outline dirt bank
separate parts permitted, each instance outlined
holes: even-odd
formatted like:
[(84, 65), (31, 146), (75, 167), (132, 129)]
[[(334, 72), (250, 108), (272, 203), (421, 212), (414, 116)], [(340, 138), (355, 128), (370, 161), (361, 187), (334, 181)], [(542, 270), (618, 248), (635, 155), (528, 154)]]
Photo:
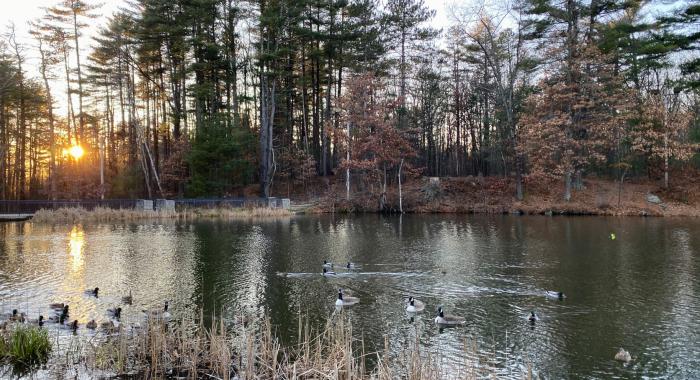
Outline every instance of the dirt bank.
[[(677, 173), (668, 190), (662, 188), (658, 182), (638, 179), (626, 181), (620, 192), (619, 182), (607, 179), (589, 178), (584, 180), (583, 188), (573, 191), (572, 198), (569, 202), (563, 200), (564, 181), (540, 176), (528, 176), (525, 180), (525, 196), (523, 202), (515, 199), (515, 185), (512, 180), (501, 177), (453, 177), (434, 179), (423, 177), (410, 181), (403, 186), (403, 211), (410, 213), (487, 213), (540, 214), (640, 216), (700, 216), (700, 174), (694, 173)], [(326, 193), (316, 197), (318, 205), (309, 211), (318, 213), (337, 212), (378, 212), (379, 196), (373, 189), (352, 192), (351, 202), (345, 199), (345, 188), (341, 178), (326, 182), (322, 188)], [(393, 185), (387, 192), (387, 206), (394, 211), (399, 211), (398, 189)]]

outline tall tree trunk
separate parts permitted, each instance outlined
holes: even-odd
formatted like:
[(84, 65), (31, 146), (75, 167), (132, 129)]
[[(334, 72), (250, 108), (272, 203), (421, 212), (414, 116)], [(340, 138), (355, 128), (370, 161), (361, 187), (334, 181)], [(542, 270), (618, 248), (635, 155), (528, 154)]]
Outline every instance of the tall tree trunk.
[(399, 199), (399, 210), (403, 215), (402, 198), (402, 182), (401, 180), (402, 168), (404, 161), (404, 159), (402, 158), (399, 165), (397, 177), (398, 177), (398, 181)]
[(262, 197), (267, 198), (271, 196), (272, 179), (274, 174), (273, 149), (273, 127), (275, 111), (275, 91), (276, 83), (268, 78), (266, 74), (263, 73), (260, 78), (260, 103), (260, 113), (261, 121), (259, 137), (260, 145), (260, 192)]
[(53, 101), (47, 73), (48, 65), (46, 59), (46, 53), (44, 49), (42, 37), (37, 37), (41, 59), (40, 69), (45, 91), (46, 93), (47, 111), (49, 122), (49, 167), (50, 199), (55, 200), (56, 198), (56, 179), (55, 156), (56, 151), (55, 140), (55, 123), (53, 111)]
[(78, 144), (81, 144), (84, 137), (84, 130), (85, 124), (83, 108), (83, 99), (84, 93), (83, 93), (81, 65), (80, 54), (80, 50), (78, 29), (77, 10), (75, 7), (71, 7), (73, 11), (74, 41), (76, 49), (76, 70), (78, 85), (79, 109), (79, 124), (78, 139), (77, 137)]

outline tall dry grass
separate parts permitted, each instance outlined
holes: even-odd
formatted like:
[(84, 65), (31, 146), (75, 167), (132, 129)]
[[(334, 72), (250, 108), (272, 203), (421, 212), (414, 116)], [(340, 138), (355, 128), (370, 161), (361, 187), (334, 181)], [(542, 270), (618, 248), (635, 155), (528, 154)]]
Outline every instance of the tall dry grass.
[[(321, 379), (354, 380), (374, 379), (381, 380), (400, 379), (418, 380), (499, 378), (493, 358), (476, 353), (476, 344), (465, 344), (462, 354), (465, 362), (447, 365), (438, 348), (423, 347), (418, 339), (402, 347), (389, 347), (388, 339), (382, 352), (366, 352), (364, 341), (356, 338), (350, 320), (342, 314), (335, 315), (318, 331), (310, 328), (307, 318), (299, 318), (297, 343), (283, 346), (274, 334), (274, 327), (268, 319), (256, 323), (244, 324), (240, 323), (232, 324), (217, 318), (206, 327), (201, 313), (197, 322), (166, 324), (159, 320), (150, 320), (140, 328), (122, 327), (111, 331), (100, 339), (93, 338), (69, 344), (64, 353), (51, 362), (52, 375), (60, 377), (81, 372), (86, 376), (115, 377), (128, 376), (153, 379), (170, 378), (203, 379)], [(528, 379), (533, 375), (527, 370), (513, 377)]]
[(66, 223), (89, 222), (123, 222), (143, 220), (182, 220), (213, 219), (217, 218), (226, 219), (282, 218), (289, 217), (293, 214), (285, 209), (260, 207), (248, 208), (233, 208), (229, 207), (209, 208), (187, 208), (175, 211), (145, 211), (130, 209), (115, 209), (98, 207), (92, 210), (88, 210), (81, 208), (61, 208), (53, 210), (41, 209), (34, 214), (32, 221), (39, 223)]

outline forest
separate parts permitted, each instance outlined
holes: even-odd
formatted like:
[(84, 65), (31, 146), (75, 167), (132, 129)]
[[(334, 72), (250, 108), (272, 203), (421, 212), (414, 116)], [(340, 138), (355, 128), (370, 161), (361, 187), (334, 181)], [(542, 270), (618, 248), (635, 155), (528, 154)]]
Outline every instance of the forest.
[(628, 178), (648, 178), (668, 187), (675, 174), (700, 169), (700, 3), (632, 0), (497, 0), (489, 2), (457, 2), (450, 10), (450, 25), (439, 29), (431, 22), (435, 12), (420, 0), (127, 0), (94, 35), (85, 32), (102, 14), (98, 0), (59, 0), (29, 25), (32, 34), (23, 40), (12, 24), (6, 27), (0, 40), (0, 196), (1, 200), (196, 197), (234, 197), (254, 185), (262, 197), (287, 194), (291, 188), (301, 191), (323, 179), (341, 183), (346, 195), (383, 199), (388, 188), (417, 177), (501, 176), (515, 184), (513, 198), (522, 199), (527, 193), (524, 177), (539, 174), (561, 180), (565, 201), (589, 175), (621, 182)]

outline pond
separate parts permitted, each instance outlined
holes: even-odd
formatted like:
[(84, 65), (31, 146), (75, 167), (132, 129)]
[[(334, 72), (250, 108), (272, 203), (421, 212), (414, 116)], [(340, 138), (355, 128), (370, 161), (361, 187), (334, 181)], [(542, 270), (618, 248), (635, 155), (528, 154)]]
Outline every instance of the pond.
[[(343, 216), (298, 216), (283, 220), (81, 225), (40, 225), (29, 223), (0, 223), (0, 313), (5, 314), (16, 308), (33, 316), (48, 312), (49, 302), (69, 302), (72, 320), (105, 319), (105, 310), (118, 304), (122, 296), (132, 292), (135, 304), (124, 308), (125, 318), (170, 301), (173, 316), (193, 315), (203, 308), (206, 316), (215, 313), (229, 319), (241, 313), (269, 317), (283, 340), (294, 341), (300, 313), (320, 328), (333, 312), (338, 287), (351, 290), (361, 303), (346, 310), (369, 351), (400, 346), (418, 336), (420, 344), (438, 351), (445, 363), (460, 361), (465, 341), (474, 342), (478, 350), (495, 361), (504, 378), (528, 364), (545, 378), (673, 377), (699, 378), (700, 370), (700, 220), (688, 218), (633, 218), (451, 215)], [(465, 326), (440, 331), (432, 322), (439, 304), (448, 312), (466, 317)], [(323, 260), (357, 263), (361, 268), (347, 273), (336, 265), (339, 276), (327, 279), (320, 274)], [(426, 311), (411, 320), (405, 313), (404, 297), (411, 295), (426, 303)], [(625, 347), (635, 359), (626, 366), (612, 359), (618, 348)], [(563, 291), (567, 297), (564, 301), (545, 298), (546, 290)], [(100, 298), (85, 297), (84, 289), (100, 287)], [(526, 318), (533, 309), (541, 319), (532, 327)]]

